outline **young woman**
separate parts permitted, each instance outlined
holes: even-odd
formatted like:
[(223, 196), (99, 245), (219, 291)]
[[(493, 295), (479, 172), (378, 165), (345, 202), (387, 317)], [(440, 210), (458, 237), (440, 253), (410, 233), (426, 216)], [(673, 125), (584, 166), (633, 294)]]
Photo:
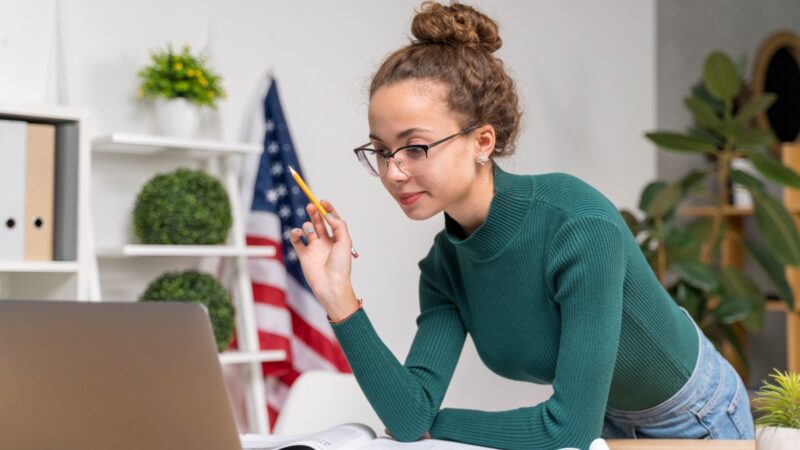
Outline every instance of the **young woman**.
[[(517, 175), (504, 171), (494, 160), (512, 154), (521, 118), (514, 83), (493, 53), (502, 45), (495, 22), (467, 5), (424, 3), (411, 25), (415, 41), (387, 57), (371, 82), (369, 110), (370, 143), (354, 150), (368, 172), (377, 177), (409, 218), (420, 221), (444, 212), (445, 226), (420, 264), (418, 328), (405, 364), (401, 364), (380, 340), (351, 285), (351, 241), (345, 221), (324, 201), (334, 236), (330, 238), (318, 210), (308, 205), (311, 221), (292, 231), (291, 239), (312, 290), (329, 315), (334, 330), (361, 388), (393, 437), (404, 442), (430, 437), (491, 447), (517, 449), (585, 448), (596, 437), (750, 439), (754, 433), (747, 395), (741, 379), (658, 282), (616, 207), (593, 187), (568, 174)], [(468, 332), (485, 364), (500, 377), (553, 385), (553, 397), (538, 405), (501, 412), (439, 408)]]

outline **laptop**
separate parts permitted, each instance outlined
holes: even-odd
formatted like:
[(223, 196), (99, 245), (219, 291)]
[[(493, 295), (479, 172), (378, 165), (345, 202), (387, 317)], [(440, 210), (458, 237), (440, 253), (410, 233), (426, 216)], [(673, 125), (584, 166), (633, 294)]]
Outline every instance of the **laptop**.
[(202, 305), (191, 303), (98, 303), (29, 300), (25, 301), (0, 301), (0, 449), (127, 450), (242, 450), (206, 310)]

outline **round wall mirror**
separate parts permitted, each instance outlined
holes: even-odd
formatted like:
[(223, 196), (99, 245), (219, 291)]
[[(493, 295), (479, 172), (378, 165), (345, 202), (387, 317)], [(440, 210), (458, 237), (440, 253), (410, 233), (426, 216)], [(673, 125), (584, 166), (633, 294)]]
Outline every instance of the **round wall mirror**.
[(758, 95), (768, 92), (777, 94), (777, 100), (766, 112), (761, 114), (756, 118), (757, 122), (762, 128), (771, 129), (775, 135), (778, 142), (772, 147), (772, 153), (779, 158), (780, 143), (800, 141), (800, 36), (788, 31), (781, 31), (771, 36), (764, 41), (759, 49), (755, 60), (752, 86), (753, 94)]

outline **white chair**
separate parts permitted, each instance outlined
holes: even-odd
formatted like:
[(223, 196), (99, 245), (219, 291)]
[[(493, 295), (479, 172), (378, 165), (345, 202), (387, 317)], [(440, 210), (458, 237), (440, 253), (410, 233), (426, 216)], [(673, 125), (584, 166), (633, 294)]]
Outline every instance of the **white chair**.
[(369, 426), (380, 436), (384, 435), (384, 426), (362, 392), (353, 375), (326, 371), (308, 371), (299, 376), (290, 389), (272, 432), (276, 434), (287, 435), (303, 434), (323, 430), (342, 423), (357, 422)]

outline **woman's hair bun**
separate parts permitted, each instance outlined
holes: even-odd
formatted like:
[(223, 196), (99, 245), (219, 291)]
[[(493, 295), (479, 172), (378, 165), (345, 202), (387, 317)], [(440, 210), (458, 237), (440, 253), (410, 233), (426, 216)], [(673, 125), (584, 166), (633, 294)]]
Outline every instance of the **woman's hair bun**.
[(448, 6), (430, 1), (425, 1), (413, 20), (411, 30), (416, 42), (422, 44), (442, 44), (471, 46), (478, 47), (489, 53), (493, 53), (501, 47), (502, 41), (498, 33), (498, 27), (493, 20), (470, 6), (454, 2)]

